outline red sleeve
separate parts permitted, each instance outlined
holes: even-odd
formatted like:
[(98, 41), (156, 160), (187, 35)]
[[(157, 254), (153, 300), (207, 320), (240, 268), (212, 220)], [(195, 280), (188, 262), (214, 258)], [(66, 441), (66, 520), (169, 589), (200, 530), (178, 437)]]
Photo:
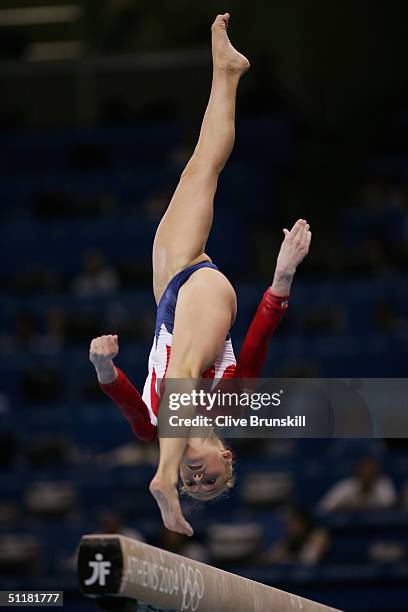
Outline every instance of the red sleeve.
[(279, 324), (288, 306), (288, 296), (280, 297), (273, 294), (269, 287), (264, 295), (250, 326), (245, 338), (237, 363), (235, 377), (240, 378), (257, 378), (260, 376), (266, 357), (269, 341)]
[(117, 379), (111, 384), (99, 384), (102, 390), (119, 408), (122, 414), (129, 422), (135, 435), (142, 440), (149, 442), (155, 440), (157, 433), (157, 428), (151, 422), (148, 408), (140, 394), (134, 386), (120, 369), (116, 367), (117, 375)]

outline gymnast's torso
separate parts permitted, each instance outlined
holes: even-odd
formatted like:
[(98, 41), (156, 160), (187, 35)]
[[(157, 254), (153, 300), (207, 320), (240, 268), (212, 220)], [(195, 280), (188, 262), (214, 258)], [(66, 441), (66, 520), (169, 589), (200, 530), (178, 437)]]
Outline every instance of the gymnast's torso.
[[(164, 292), (157, 307), (156, 328), (148, 363), (148, 373), (143, 392), (143, 399), (148, 407), (152, 423), (157, 424), (158, 405), (161, 394), (161, 382), (165, 377), (171, 353), (172, 340), (175, 314), (179, 290), (195, 271), (205, 267), (218, 270), (217, 266), (210, 262), (205, 261), (191, 266), (180, 272), (172, 278)], [(230, 336), (228, 335), (214, 364), (204, 372), (203, 377), (220, 379), (233, 377), (235, 372), (236, 360)]]

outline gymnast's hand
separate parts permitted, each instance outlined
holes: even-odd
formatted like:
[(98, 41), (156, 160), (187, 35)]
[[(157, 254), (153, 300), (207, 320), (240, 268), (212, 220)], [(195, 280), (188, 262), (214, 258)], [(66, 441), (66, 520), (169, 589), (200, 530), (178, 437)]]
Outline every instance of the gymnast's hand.
[(291, 230), (285, 229), (283, 231), (285, 236), (281, 246), (277, 260), (276, 268), (272, 288), (272, 292), (279, 296), (288, 296), (290, 292), (291, 284), (298, 265), (303, 261), (309, 251), (312, 236), (309, 224), (304, 219), (299, 219), (294, 225)]
[(117, 378), (117, 372), (112, 360), (118, 355), (119, 352), (118, 335), (105, 335), (93, 339), (91, 342), (89, 356), (91, 362), (94, 366), (97, 373), (98, 379), (101, 384), (112, 384)]

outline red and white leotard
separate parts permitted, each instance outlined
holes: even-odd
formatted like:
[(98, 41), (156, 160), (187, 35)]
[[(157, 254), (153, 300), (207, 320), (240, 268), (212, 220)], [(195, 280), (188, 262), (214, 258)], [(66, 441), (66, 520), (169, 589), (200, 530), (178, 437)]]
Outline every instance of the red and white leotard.
[[(195, 271), (204, 267), (218, 269), (215, 265), (209, 262), (200, 262), (180, 272), (171, 280), (163, 294), (157, 308), (155, 335), (149, 357), (148, 366), (148, 374), (143, 391), (143, 399), (149, 410), (151, 421), (156, 426), (159, 402), (161, 394), (159, 381), (165, 378), (171, 353), (172, 342), (175, 314), (179, 290)], [(214, 364), (202, 376), (206, 378), (232, 378), (236, 367), (236, 359), (229, 334)]]
[[(158, 306), (155, 335), (149, 358), (148, 375), (145, 383), (142, 397), (123, 372), (117, 367), (118, 376), (115, 382), (107, 385), (100, 384), (102, 390), (115, 402), (129, 422), (136, 436), (147, 441), (155, 440), (157, 430), (157, 418), (161, 392), (159, 380), (164, 381), (171, 352), (173, 328), (178, 293), (181, 287), (194, 271), (202, 267), (211, 267), (217, 269), (215, 265), (208, 262), (203, 262), (182, 271), (171, 280), (162, 297)], [(225, 341), (223, 347), (214, 364), (202, 376), (208, 378), (258, 378), (265, 360), (269, 341), (288, 306), (288, 297), (275, 296), (269, 288), (265, 293), (247, 333), (237, 362), (234, 353), (230, 336)]]

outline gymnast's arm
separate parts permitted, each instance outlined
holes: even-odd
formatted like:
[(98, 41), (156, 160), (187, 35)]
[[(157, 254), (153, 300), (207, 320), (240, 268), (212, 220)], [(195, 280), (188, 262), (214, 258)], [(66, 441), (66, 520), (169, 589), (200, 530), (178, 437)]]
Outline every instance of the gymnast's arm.
[(301, 219), (296, 222), (291, 231), (284, 229), (284, 237), (277, 260), (273, 283), (266, 291), (249, 328), (239, 355), (235, 374), (235, 378), (256, 378), (260, 376), (266, 357), (269, 342), (280, 322), (288, 306), (288, 300), (292, 283), (297, 267), (308, 253), (311, 240), (311, 234), (308, 223)]
[(258, 378), (260, 375), (265, 362), (269, 342), (280, 322), (288, 306), (288, 296), (278, 296), (272, 291), (272, 287), (269, 287), (264, 294), (261, 302), (252, 321), (247, 333), (238, 358), (235, 374), (235, 378)]
[(113, 360), (118, 354), (119, 350), (117, 335), (105, 335), (92, 340), (90, 348), (90, 360), (95, 368), (100, 386), (102, 390), (119, 408), (123, 416), (127, 419), (131, 426), (133, 432), (139, 439), (149, 442), (155, 440), (157, 433), (157, 428), (151, 423), (148, 409), (140, 394), (123, 372), (119, 368), (114, 365)]

